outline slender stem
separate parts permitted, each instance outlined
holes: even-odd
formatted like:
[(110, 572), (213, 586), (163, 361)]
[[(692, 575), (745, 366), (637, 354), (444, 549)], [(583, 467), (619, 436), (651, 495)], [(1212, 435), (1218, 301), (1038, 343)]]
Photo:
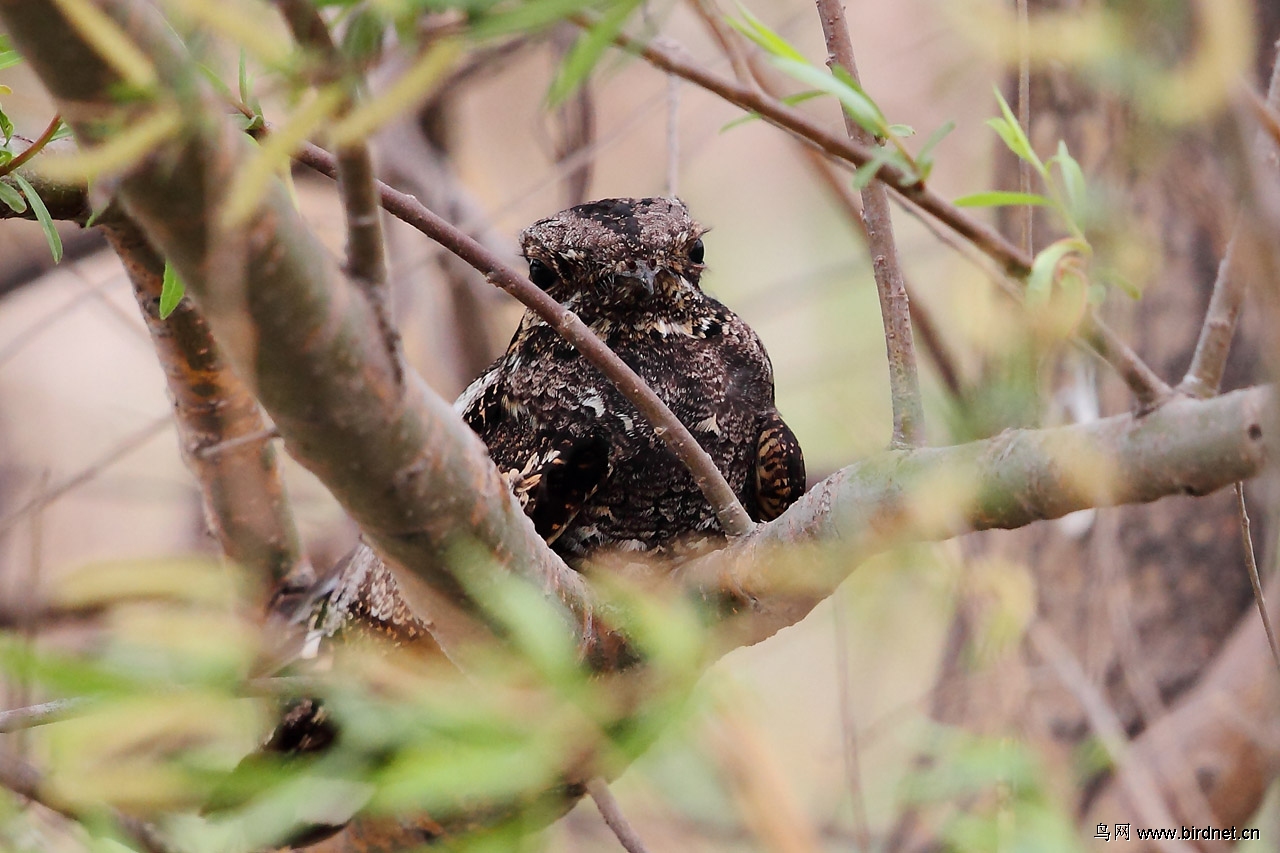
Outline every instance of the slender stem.
[[(722, 474), (685, 426), (641, 378), (602, 342), (579, 318), (507, 265), (494, 253), (470, 236), (425, 207), (416, 198), (380, 183), (378, 187), (383, 207), (398, 218), (417, 229), (484, 274), (491, 283), (509, 293), (546, 322), (616, 386), (651, 424), (659, 436), (689, 470), (713, 509), (722, 528), (729, 536), (741, 536), (751, 531), (755, 526)], [(314, 145), (307, 144), (296, 155), (297, 161), (331, 177), (337, 174), (334, 155)]]
[[(862, 213), (882, 315), (889, 366), (890, 389), (894, 423), (892, 446), (902, 448), (918, 446), (924, 441), (924, 415), (919, 383), (910, 313), (910, 303), (896, 246), (887, 189), (881, 181), (872, 181), (861, 191)], [(828, 67), (841, 66), (856, 82), (859, 78), (842, 0), (815, 0), (828, 50)], [(849, 138), (865, 146), (876, 145), (874, 138), (853, 119), (847, 111), (842, 113)]]
[(81, 698), (70, 698), (49, 701), (29, 706), (4, 711), (0, 711), (0, 734), (14, 732), (44, 725), (66, 719), (86, 704), (86, 700)]
[[(1019, 57), (1018, 80), (1018, 120), (1024, 133), (1029, 136), (1030, 132), (1030, 55), (1029, 11), (1027, 0), (1016, 0), (1018, 27)], [(1021, 247), (1029, 254), (1033, 254), (1033, 231), (1034, 209), (1030, 204), (1019, 208), (1021, 215)], [(1019, 190), (1025, 194), (1031, 193), (1031, 164), (1023, 158), (1018, 158)]]
[[(397, 364), (400, 341), (391, 318), (387, 279), (386, 255), (376, 178), (370, 147), (364, 138), (342, 144), (336, 151), (338, 190), (345, 218), (347, 238), (345, 271), (359, 287), (374, 308), (389, 352)], [(323, 64), (326, 82), (347, 81), (347, 108), (357, 102), (361, 88), (361, 80), (345, 63), (318, 8), (308, 0), (276, 0), (296, 42), (317, 52)]]
[(6, 164), (0, 167), (0, 177), (10, 174), (26, 163), (47, 145), (57, 131), (61, 123), (61, 114), (55, 114), (49, 124), (40, 136), (26, 149), (16, 156)]
[(627, 819), (616, 799), (603, 779), (596, 777), (586, 783), (587, 791), (595, 803), (606, 824), (615, 835), (622, 846), (629, 853), (647, 853), (647, 848)]
[[(831, 133), (799, 111), (751, 87), (717, 75), (698, 65), (683, 48), (667, 39), (656, 39), (647, 43), (623, 32), (613, 36), (617, 46), (644, 59), (656, 68), (679, 76), (739, 107), (757, 113), (767, 122), (786, 131), (831, 157), (859, 166), (866, 164), (875, 155), (870, 147)], [(896, 193), (945, 224), (997, 263), (1004, 272), (1023, 282), (1029, 274), (1032, 258), (992, 228), (965, 213), (920, 182), (891, 164), (879, 165), (875, 177)], [(1173, 395), (1171, 389), (1127, 347), (1109, 346), (1097, 352), (1114, 367), (1140, 401), (1163, 401)], [(1084, 336), (1091, 347), (1098, 338), (1118, 342), (1118, 338), (1099, 318), (1089, 321), (1093, 336)], [(576, 14), (568, 18), (580, 27), (591, 28), (596, 22), (590, 15)]]
[(1245, 500), (1243, 482), (1236, 482), (1235, 488), (1242, 540), (1247, 568), (1255, 599), (1270, 648), (1278, 670), (1280, 670), (1280, 643), (1277, 639), (1269, 614), (1260, 578), (1251, 535), (1251, 526)]
[(1091, 309), (1082, 321), (1078, 333), (1080, 340), (1115, 369), (1137, 399), (1139, 414), (1150, 412), (1162, 405), (1174, 396), (1174, 391), (1108, 326), (1092, 310)]
[[(1241, 242), (1254, 243), (1248, 232), (1253, 225), (1242, 218), (1250, 216), (1249, 194), (1253, 191), (1252, 182), (1246, 178), (1244, 211), (1238, 216), (1216, 277), (1209, 303), (1190, 366), (1178, 387), (1179, 391), (1198, 397), (1214, 396), (1220, 388), (1238, 318), (1246, 293), (1246, 275), (1243, 267)], [(1255, 113), (1272, 114), (1280, 108), (1280, 60), (1274, 65), (1265, 102), (1259, 104), (1252, 89), (1248, 90)], [(1274, 149), (1275, 142), (1264, 126), (1254, 144), (1260, 149)], [(1260, 251), (1269, 251), (1265, 246), (1254, 246)], [(1236, 136), (1243, 136), (1237, 126)], [(1251, 152), (1244, 150), (1245, 159)], [(1269, 242), (1274, 235), (1265, 237)]]

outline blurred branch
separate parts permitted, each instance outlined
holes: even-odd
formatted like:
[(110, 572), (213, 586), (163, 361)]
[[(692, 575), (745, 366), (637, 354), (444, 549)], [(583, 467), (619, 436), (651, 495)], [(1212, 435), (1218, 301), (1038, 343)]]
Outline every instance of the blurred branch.
[[(1238, 150), (1241, 176), (1236, 179), (1238, 197), (1243, 200), (1213, 286), (1212, 293), (1191, 363), (1177, 390), (1192, 396), (1208, 398), (1219, 391), (1239, 315), (1247, 290), (1248, 268), (1274, 253), (1274, 232), (1264, 216), (1264, 202), (1257, 197), (1264, 193), (1276, 194), (1276, 146), (1280, 143), (1266, 131), (1266, 118), (1280, 109), (1280, 64), (1279, 60), (1273, 68), (1265, 102), (1250, 88), (1246, 90), (1246, 98), (1255, 115), (1262, 119), (1263, 128), (1257, 132), (1252, 149), (1246, 139), (1243, 116), (1232, 115), (1228, 132)], [(1266, 161), (1266, 174), (1259, 174), (1259, 161)]]
[[(910, 314), (910, 303), (896, 246), (886, 185), (881, 181), (871, 181), (861, 192), (863, 222), (881, 309), (889, 367), (889, 376), (894, 425), (891, 445), (895, 447), (915, 447), (924, 443), (925, 429), (923, 406), (920, 392)], [(828, 51), (827, 65), (834, 71), (838, 65), (856, 82), (859, 78), (842, 0), (815, 0)], [(868, 148), (876, 145), (874, 138), (842, 107), (841, 112), (849, 138)]]
[(1256, 559), (1251, 532), (1251, 526), (1246, 503), (1243, 482), (1237, 482), (1234, 487), (1236, 495), (1242, 542), (1246, 563), (1246, 569), (1249, 576), (1255, 600), (1273, 658), (1280, 673), (1280, 648), (1270, 618)]
[[(875, 154), (868, 146), (830, 133), (799, 111), (747, 85), (714, 74), (698, 65), (681, 46), (665, 38), (644, 42), (625, 33), (617, 33), (613, 42), (624, 50), (640, 56), (660, 70), (677, 75), (746, 110), (759, 114), (765, 121), (788, 132), (832, 157), (861, 167), (872, 160)], [(875, 178), (952, 229), (998, 263), (1006, 273), (1023, 282), (1031, 271), (1032, 257), (991, 228), (952, 205), (922, 183), (888, 163), (882, 163)], [(1149, 411), (1171, 398), (1174, 392), (1098, 318), (1089, 314), (1081, 338), (1115, 368), (1137, 398), (1141, 411)], [(581, 27), (590, 28), (596, 23), (590, 16), (579, 14), (570, 18)]]
[[(1127, 739), (1122, 724), (1100, 691), (1095, 687), (1070, 651), (1045, 622), (1035, 622), (1028, 628), (1027, 639), (1042, 659), (1047, 662), (1067, 689), (1079, 702), (1091, 727), (1113, 764), (1126, 768), (1121, 775), (1126, 792), (1137, 808), (1136, 815), (1146, 826), (1174, 826), (1177, 822), (1170, 813), (1148, 768), (1129, 757)], [(1156, 846), (1167, 853), (1194, 853), (1194, 848), (1182, 841), (1158, 840)]]
[(46, 488), (21, 507), (8, 515), (0, 518), (0, 534), (4, 533), (31, 513), (49, 505), (68, 492), (93, 479), (105, 469), (148, 442), (171, 425), (171, 416), (166, 413), (127, 436), (98, 459), (75, 474)]
[(55, 700), (10, 710), (0, 711), (0, 734), (13, 732), (44, 725), (66, 719), (85, 706), (86, 700), (79, 698)]
[(165, 264), (136, 225), (126, 217), (116, 216), (104, 228), (131, 281), (172, 397), (183, 457), (201, 489), (207, 521), (227, 557), (251, 570), (256, 578), (273, 585), (288, 577), (292, 585), (314, 582), (314, 572), (301, 550), (275, 447), (268, 440), (267, 426), (251, 389), (229, 369), (203, 317), (190, 299), (184, 297), (166, 319), (161, 317), (160, 303)]
[[(1214, 821), (1220, 825), (1245, 824), (1258, 808), (1280, 765), (1280, 719), (1274, 711), (1280, 704), (1280, 682), (1263, 625), (1252, 613), (1245, 614), (1217, 657), (1195, 687), (1175, 707), (1131, 742), (1128, 749), (1130, 761), (1150, 771), (1162, 791), (1177, 792), (1177, 781), (1189, 774), (1211, 808)], [(1103, 785), (1088, 808), (1086, 824), (1127, 822), (1133, 813), (1126, 776), (1132, 772), (1126, 763)], [(1193, 814), (1175, 813), (1173, 825), (1195, 823)], [(1266, 590), (1272, 598), (1280, 593), (1280, 585), (1273, 579)]]
[[(49, 790), (40, 774), (34, 767), (11, 757), (0, 755), (0, 786), (82, 825), (94, 825), (93, 815), (65, 801)], [(135, 818), (115, 811), (109, 818), (126, 837), (146, 853), (172, 853), (173, 849), (147, 824)]]
[[(381, 555), (399, 569), (422, 578), (436, 626), (454, 642), (489, 633), (456, 571), (514, 573), (549, 591), (569, 609), (584, 636), (590, 623), (588, 594), (581, 578), (548, 549), (513, 499), (480, 442), (449, 405), (412, 376), (401, 384), (402, 367), (387, 349), (374, 308), (356, 292), (302, 220), (283, 186), (268, 181), (255, 208), (242, 224), (227, 228), (217, 216), (234, 175), (253, 145), (229, 120), (188, 124), (160, 156), (145, 157), (120, 176), (117, 193), (150, 242), (169, 260), (183, 279), (229, 362), (252, 386), (296, 458), (320, 478), (349, 511)], [(58, 102), (84, 145), (101, 142), (108, 131), (101, 116), (123, 109), (113, 99), (119, 77), (58, 8), (5, 3), (0, 10), (11, 37)], [(187, 54), (155, 7), (137, 0), (105, 0), (97, 4), (154, 64), (163, 82), (156, 97), (206, 97)], [(479, 559), (461, 561), (456, 551), (465, 546)]]

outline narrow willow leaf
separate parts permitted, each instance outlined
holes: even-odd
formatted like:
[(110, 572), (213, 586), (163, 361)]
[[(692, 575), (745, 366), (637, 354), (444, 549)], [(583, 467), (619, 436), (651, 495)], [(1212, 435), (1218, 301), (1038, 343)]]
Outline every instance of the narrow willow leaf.
[(893, 162), (898, 153), (894, 150), (877, 146), (872, 158), (855, 171), (853, 182), (854, 187), (860, 191), (866, 188), (874, 179), (879, 170), (883, 165)]
[(181, 116), (175, 108), (165, 107), (113, 134), (101, 145), (71, 154), (42, 157), (39, 171), (52, 179), (61, 181), (92, 180), (105, 173), (118, 172), (132, 165), (148, 154), (154, 147), (177, 132), (181, 125)]
[(101, 58), (105, 61), (127, 82), (136, 88), (147, 89), (153, 85), (157, 78), (155, 69), (149, 59), (132, 41), (116, 22), (89, 0), (52, 0), (65, 17)]
[(167, 319), (174, 311), (185, 294), (185, 285), (170, 262), (166, 260), (163, 273), (162, 286), (159, 309), (161, 319)]
[(0, 202), (4, 203), (14, 212), (20, 214), (26, 211), (27, 205), (21, 193), (16, 189), (7, 183), (0, 181)]
[[(816, 90), (808, 90), (779, 99), (787, 105), (794, 105), (824, 95), (824, 92)], [(762, 118), (760, 113), (752, 111), (747, 114), (725, 124), (718, 132), (722, 133), (733, 128)]]
[(10, 40), (7, 35), (0, 34), (0, 70), (11, 67), (21, 62), (21, 57), (19, 53), (12, 48)]
[(870, 99), (831, 74), (805, 62), (783, 57), (774, 57), (771, 61), (783, 71), (806, 85), (836, 97), (846, 111), (859, 126), (874, 136), (883, 137), (888, 134), (888, 126), (878, 108)]
[(912, 126), (904, 124), (891, 124), (888, 129), (892, 133), (897, 136), (904, 138), (914, 136), (917, 132)]
[(1062, 176), (1070, 213), (1072, 218), (1077, 225), (1083, 222), (1087, 211), (1087, 186), (1082, 169), (1077, 161), (1070, 155), (1065, 141), (1060, 140), (1056, 156), (1050, 161), (1057, 164)]
[(987, 124), (995, 129), (1013, 153), (1021, 159), (1033, 165), (1043, 177), (1047, 177), (1047, 172), (1043, 164), (1035, 153), (1020, 124), (1002, 95), (998, 86), (993, 88), (1003, 116), (1003, 130), (998, 125), (999, 119), (988, 120)]
[(11, 120), (3, 110), (0, 110), (0, 132), (3, 136), (5, 144), (8, 144), (13, 135), (14, 128)]
[(48, 243), (54, 263), (59, 263), (63, 256), (63, 243), (46, 206), (35, 189), (25, 177), (15, 171), (10, 175), (21, 189), (31, 207)]
[(292, 154), (317, 128), (334, 114), (345, 99), (341, 86), (332, 85), (318, 90), (314, 98), (298, 110), (263, 140), (258, 148), (234, 176), (221, 215), (223, 225), (229, 226), (241, 223), (257, 206), (273, 173), (283, 164), (287, 164)]
[(594, 0), (531, 0), (506, 8), (500, 13), (486, 14), (475, 19), (469, 30), (472, 39), (479, 41), (515, 33), (531, 33), (555, 23), (570, 15), (583, 10), (592, 5)]
[(614, 38), (640, 3), (640, 0), (623, 0), (605, 14), (591, 29), (581, 34), (567, 54), (548, 92), (547, 99), (548, 105), (553, 108), (559, 105), (582, 85)]
[(287, 65), (291, 55), (290, 43), (285, 39), (281, 39), (273, 28), (264, 26), (262, 22), (272, 19), (274, 11), (269, 5), (252, 0), (167, 0), (168, 4), (176, 7), (192, 19), (226, 38), (232, 43), (251, 54), (265, 66), (279, 68)]
[(1092, 255), (1092, 247), (1080, 238), (1063, 238), (1051, 244), (1037, 254), (1033, 262), (1031, 271), (1027, 279), (1027, 302), (1044, 302), (1048, 299), (1059, 271), (1063, 264), (1072, 256), (1087, 258)]
[(453, 66), (462, 53), (462, 42), (457, 39), (442, 39), (434, 44), (403, 74), (379, 96), (361, 105), (330, 129), (330, 139), (334, 145), (339, 147), (366, 137), (387, 122), (411, 112), (416, 105), (422, 101), (432, 88)]
[(1043, 195), (1011, 191), (988, 191), (967, 195), (956, 199), (953, 203), (958, 207), (990, 207), (1023, 205), (1052, 206), (1052, 201)]
[(742, 5), (738, 3), (738, 9), (744, 20), (728, 19), (728, 23), (772, 56), (789, 59), (802, 63), (808, 62), (799, 51)]
[(925, 140), (919, 152), (916, 157), (917, 163), (922, 164), (927, 163), (932, 165), (932, 153), (935, 147), (956, 128), (955, 122), (949, 120), (930, 134)]

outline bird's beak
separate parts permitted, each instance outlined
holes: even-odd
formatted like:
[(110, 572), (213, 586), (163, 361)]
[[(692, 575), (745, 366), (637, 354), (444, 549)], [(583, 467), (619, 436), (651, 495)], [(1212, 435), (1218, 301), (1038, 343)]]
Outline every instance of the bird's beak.
[(659, 270), (652, 263), (645, 261), (638, 261), (634, 270), (628, 270), (620, 275), (635, 280), (645, 291), (651, 297), (655, 291), (655, 282)]

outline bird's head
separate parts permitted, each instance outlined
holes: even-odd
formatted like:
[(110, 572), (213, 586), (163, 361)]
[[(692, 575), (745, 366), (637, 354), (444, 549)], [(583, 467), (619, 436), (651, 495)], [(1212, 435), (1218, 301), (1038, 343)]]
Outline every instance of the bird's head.
[(530, 225), (521, 235), (522, 253), (529, 263), (531, 281), (561, 303), (580, 312), (586, 309), (611, 313), (634, 311), (660, 311), (665, 304), (682, 302), (682, 295), (698, 290), (700, 277), (704, 268), (702, 235), (706, 230), (692, 219), (685, 204), (677, 198), (605, 199), (576, 206)]

